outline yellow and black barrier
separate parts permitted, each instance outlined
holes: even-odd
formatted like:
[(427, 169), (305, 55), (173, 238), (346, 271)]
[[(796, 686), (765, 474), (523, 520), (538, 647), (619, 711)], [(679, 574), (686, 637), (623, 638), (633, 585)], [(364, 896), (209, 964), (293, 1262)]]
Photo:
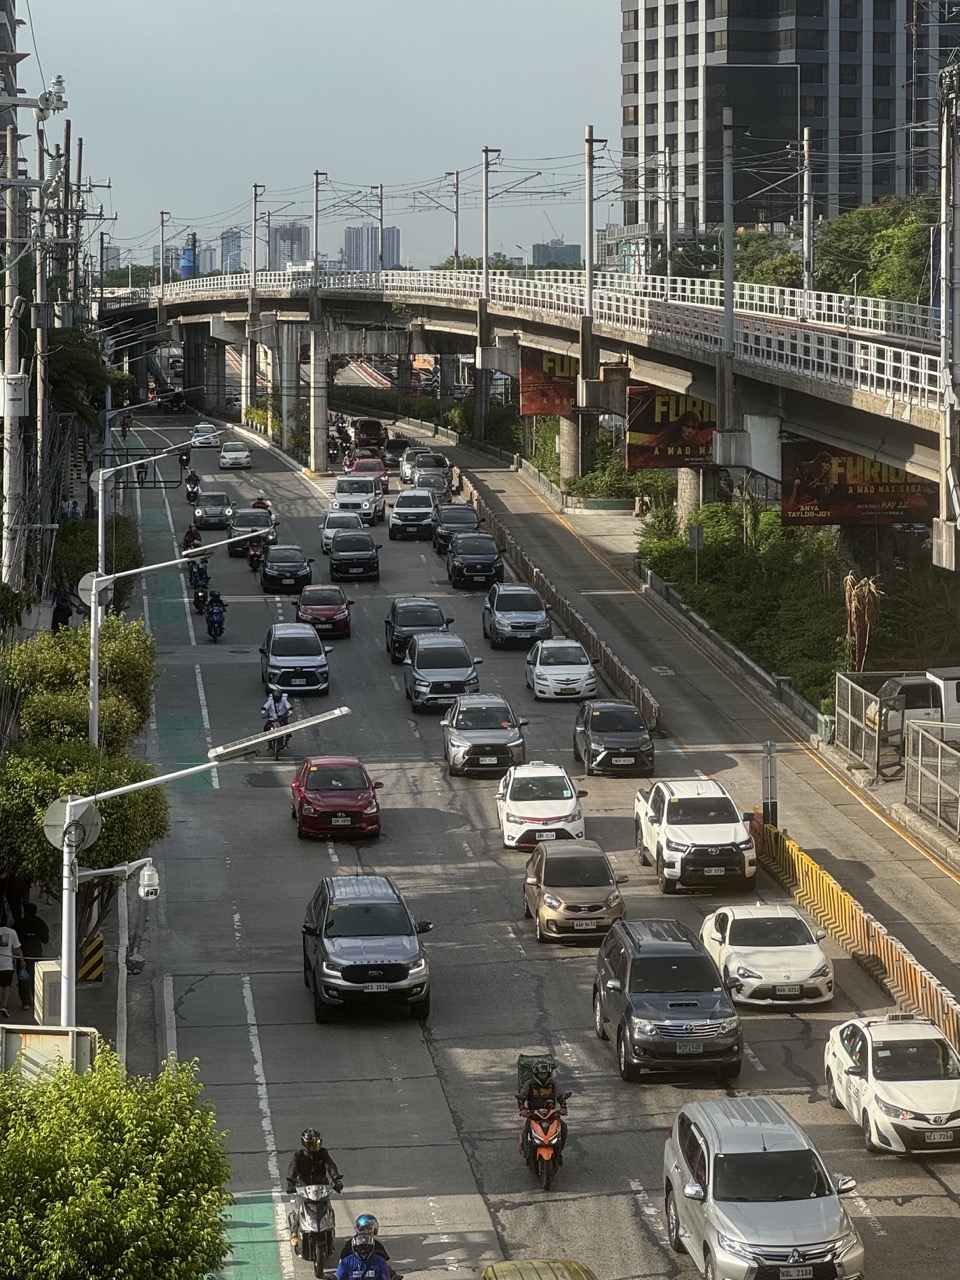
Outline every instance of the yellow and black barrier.
[(928, 1017), (942, 1030), (954, 1047), (960, 1050), (960, 1003), (938, 979), (921, 965), (909, 951), (826, 871), (782, 831), (767, 824), (758, 843), (759, 859), (764, 868), (826, 929), (889, 994), (902, 1010)]
[(102, 982), (104, 971), (104, 940), (102, 935), (97, 934), (85, 939), (80, 948), (80, 959), (77, 982), (90, 983)]

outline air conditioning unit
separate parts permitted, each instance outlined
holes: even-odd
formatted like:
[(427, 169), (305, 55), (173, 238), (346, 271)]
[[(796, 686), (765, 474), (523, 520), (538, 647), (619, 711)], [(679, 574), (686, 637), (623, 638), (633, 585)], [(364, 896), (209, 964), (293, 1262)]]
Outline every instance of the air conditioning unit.
[(34, 1015), (39, 1026), (59, 1027), (61, 1014), (61, 967), (59, 961), (52, 959), (38, 959), (35, 963), (34, 990)]
[(0, 1024), (0, 1070), (5, 1071), (18, 1067), (24, 1076), (34, 1079), (59, 1061), (71, 1064), (78, 1073), (89, 1071), (95, 1060), (98, 1042), (98, 1032), (92, 1028), (71, 1027), (67, 1028), (11, 1024)]

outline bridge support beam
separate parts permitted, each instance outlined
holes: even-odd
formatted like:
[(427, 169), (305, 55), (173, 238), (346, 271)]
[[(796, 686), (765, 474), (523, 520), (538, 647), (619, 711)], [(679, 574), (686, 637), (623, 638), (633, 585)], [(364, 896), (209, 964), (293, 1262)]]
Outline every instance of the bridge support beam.
[(328, 420), (328, 341), (325, 327), (313, 322), (310, 327), (310, 389), (309, 393), (310, 415), (310, 434), (309, 467), (314, 472), (329, 470), (327, 450)]
[(297, 324), (277, 324), (277, 342), (272, 354), (272, 370), (275, 383), (279, 383), (281, 423), (281, 441), (283, 449), (288, 449), (295, 424), (296, 403), (299, 398), (299, 360), (300, 330)]
[(205, 367), (204, 335), (199, 325), (191, 325), (182, 327), (182, 345), (184, 364), (183, 380), (182, 385), (187, 402), (194, 408), (202, 408), (204, 401)]
[(204, 339), (204, 371), (202, 401), (202, 408), (208, 410), (214, 406), (224, 406), (226, 401), (226, 345), (208, 336)]
[(477, 345), (475, 367), (473, 436), (478, 440), (486, 439), (486, 420), (489, 414), (490, 400), (490, 372), (484, 365), (484, 348), (490, 347), (490, 328), (487, 298), (480, 298), (477, 302)]

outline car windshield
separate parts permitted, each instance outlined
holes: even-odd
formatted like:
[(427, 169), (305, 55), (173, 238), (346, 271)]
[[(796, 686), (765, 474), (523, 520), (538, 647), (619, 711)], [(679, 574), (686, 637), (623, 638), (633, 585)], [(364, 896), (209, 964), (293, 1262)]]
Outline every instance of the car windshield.
[(557, 646), (545, 646), (541, 648), (539, 662), (541, 666), (577, 666), (588, 665), (589, 661), (585, 652), (579, 644), (565, 644)]
[(427, 453), (418, 456), (416, 464), (418, 469), (428, 469), (445, 468), (447, 464), (445, 459), (442, 455)]
[(667, 819), (668, 824), (685, 824), (689, 825), (735, 823), (741, 821), (740, 816), (728, 797), (713, 796), (672, 797), (668, 802)]
[(305, 589), (301, 595), (301, 603), (310, 606), (339, 606), (345, 603), (343, 595), (339, 588), (326, 586), (318, 586)]
[(381, 461), (375, 458), (360, 458), (356, 463), (355, 468), (356, 472), (373, 472), (380, 473), (383, 469), (383, 465)]
[(536, 592), (530, 591), (502, 592), (498, 599), (496, 607), (500, 612), (543, 612), (543, 604)]
[(729, 945), (764, 948), (771, 948), (810, 945), (814, 940), (806, 924), (797, 917), (776, 917), (733, 919), (730, 925), (728, 939)]
[(432, 500), (427, 494), (419, 494), (405, 493), (399, 495), (395, 504), (395, 508), (403, 508), (428, 509), (432, 508)]
[(713, 1198), (721, 1202), (765, 1203), (823, 1198), (834, 1193), (818, 1156), (810, 1149), (755, 1151), (739, 1153), (719, 1153), (714, 1157), (713, 1174)]
[(550, 887), (603, 887), (613, 885), (614, 879), (605, 858), (594, 856), (562, 856), (554, 858), (548, 855), (543, 876), (543, 885)]
[(309, 791), (359, 791), (369, 789), (369, 783), (361, 767), (353, 765), (310, 766), (305, 782), (305, 789)]
[(440, 491), (445, 491), (447, 487), (447, 483), (445, 477), (441, 474), (428, 471), (417, 476), (417, 484), (421, 487), (425, 489)]
[(362, 522), (356, 513), (338, 513), (334, 512), (327, 515), (324, 528), (330, 529), (351, 528), (349, 529), (362, 528)]
[(418, 657), (418, 665), (425, 669), (453, 669), (466, 668), (472, 666), (472, 660), (464, 647), (451, 646), (422, 649)]
[(228, 498), (226, 494), (221, 492), (209, 492), (201, 494), (198, 500), (198, 505), (223, 506), (228, 505)]
[(438, 607), (413, 605), (398, 608), (395, 621), (397, 625), (408, 627), (445, 626), (445, 618)]
[(277, 657), (289, 657), (316, 656), (322, 653), (322, 646), (319, 638), (315, 632), (309, 634), (305, 631), (294, 635), (278, 635), (274, 637), (271, 647), (271, 655)]
[(360, 533), (339, 533), (334, 540), (332, 549), (336, 552), (355, 552), (364, 551), (368, 552), (374, 550), (374, 545), (368, 535)]
[(489, 706), (469, 706), (462, 709), (456, 718), (455, 727), (462, 730), (482, 730), (514, 727), (515, 721), (511, 713), (505, 705), (491, 705)]
[(366, 479), (351, 479), (349, 478), (340, 480), (337, 485), (337, 492), (349, 494), (369, 494), (372, 490), (374, 481)]
[(455, 549), (458, 554), (471, 556), (488, 555), (497, 555), (497, 546), (489, 536), (478, 536), (474, 537), (459, 535), (456, 540)]
[(268, 528), (272, 526), (272, 521), (269, 511), (253, 510), (240, 512), (236, 517), (236, 524), (245, 528)]
[(408, 446), (404, 453), (404, 460), (412, 462), (424, 454), (429, 451), (425, 447), (417, 446)]
[(658, 956), (634, 959), (631, 965), (629, 989), (631, 993), (700, 993), (720, 990), (720, 979), (717, 971), (705, 956), (686, 955), (681, 957)]
[(411, 935), (415, 932), (409, 914), (400, 903), (342, 904), (330, 903), (324, 929), (326, 936), (333, 938)]
[(246, 446), (237, 442), (227, 442), (222, 447), (222, 452), (227, 453), (235, 452), (240, 453), (248, 452)]
[(267, 563), (275, 565), (291, 566), (304, 564), (306, 560), (305, 553), (299, 548), (282, 547), (278, 548), (269, 548), (266, 557)]
[(589, 728), (602, 733), (633, 733), (645, 731), (646, 726), (640, 713), (633, 707), (603, 708), (593, 711), (589, 720)]
[(515, 778), (512, 784), (509, 797), (511, 801), (549, 801), (570, 800), (574, 799), (574, 792), (567, 778), (560, 774), (527, 777), (523, 776)]
[(477, 522), (477, 515), (475, 511), (467, 506), (456, 505), (441, 508), (438, 513), (440, 521), (445, 524), (452, 525), (458, 524), (475, 526)]
[(875, 1041), (873, 1045), (873, 1069), (876, 1080), (893, 1081), (908, 1081), (957, 1080), (960, 1076), (960, 1061), (956, 1052), (945, 1039), (923, 1038), (916, 1040)]

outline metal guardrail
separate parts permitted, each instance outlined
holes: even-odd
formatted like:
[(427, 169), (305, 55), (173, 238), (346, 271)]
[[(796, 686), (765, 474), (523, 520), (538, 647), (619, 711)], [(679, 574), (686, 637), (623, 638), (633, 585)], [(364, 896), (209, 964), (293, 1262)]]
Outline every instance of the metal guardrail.
[(905, 804), (960, 842), (960, 725), (952, 724), (908, 721), (906, 725), (905, 770)]
[[(936, 313), (929, 308), (856, 297), (738, 284), (736, 298), (735, 357), (746, 363), (928, 409), (940, 408), (940, 359), (936, 350)], [(595, 277), (594, 321), (623, 331), (665, 337), (693, 350), (717, 352), (722, 342), (722, 285), (718, 281), (629, 276), (601, 272)], [(348, 273), (319, 276), (323, 292), (359, 292), (414, 301), (425, 298), (474, 303), (481, 295), (482, 277), (480, 272), (388, 271), (380, 273)], [(489, 279), (491, 302), (575, 321), (582, 317), (584, 302), (583, 272), (555, 272), (520, 275), (494, 271)], [(244, 297), (250, 290), (250, 273), (173, 282), (164, 288), (164, 304), (195, 298)], [(314, 278), (309, 270), (297, 268), (287, 272), (257, 272), (256, 294), (290, 297), (308, 293)], [(104, 312), (143, 302), (158, 303), (159, 291), (151, 288), (103, 299)]]
[(530, 558), (485, 502), (469, 479), (463, 477), (463, 493), (466, 500), (474, 505), (483, 520), (485, 529), (490, 532), (519, 575), (536, 590), (550, 607), (553, 618), (559, 628), (582, 644), (593, 662), (619, 692), (638, 707), (652, 732), (660, 728), (661, 708), (651, 693), (618, 657)]
[(760, 863), (888, 992), (901, 1010), (927, 1016), (938, 1026), (954, 1047), (960, 1050), (960, 1003), (938, 979), (920, 964), (910, 952), (827, 872), (782, 831), (766, 825), (757, 846)]

